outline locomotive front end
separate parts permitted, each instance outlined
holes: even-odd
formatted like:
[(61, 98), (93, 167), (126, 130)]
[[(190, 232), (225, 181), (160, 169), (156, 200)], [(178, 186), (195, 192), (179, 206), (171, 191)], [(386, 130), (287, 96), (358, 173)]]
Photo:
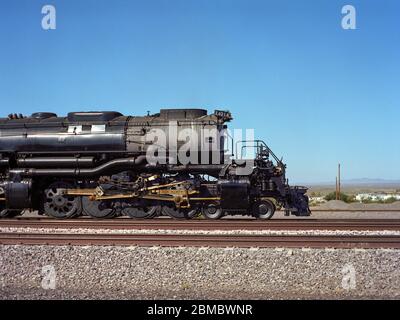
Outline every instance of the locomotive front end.
[(255, 158), (244, 160), (234, 160), (234, 162), (253, 168), (249, 174), (253, 198), (253, 215), (259, 218), (270, 219), (278, 207), (285, 211), (285, 215), (308, 216), (311, 214), (308, 203), (307, 188), (302, 186), (290, 186), (286, 177), (286, 164), (283, 163), (262, 140), (244, 140), (236, 142), (236, 156), (240, 158), (244, 149), (251, 148), (255, 150)]

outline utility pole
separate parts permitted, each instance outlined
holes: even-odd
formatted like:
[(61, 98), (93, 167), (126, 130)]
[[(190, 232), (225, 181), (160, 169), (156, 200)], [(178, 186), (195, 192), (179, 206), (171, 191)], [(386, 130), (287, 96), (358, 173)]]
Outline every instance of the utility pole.
[(335, 192), (335, 199), (338, 200), (338, 178), (336, 175), (336, 179)]
[(335, 196), (336, 200), (340, 200), (341, 185), (340, 168), (340, 163), (338, 163), (338, 173), (336, 177), (336, 183)]
[(341, 178), (340, 173), (341, 175), (340, 168), (340, 162), (338, 165), (338, 190), (339, 198), (340, 200), (341, 186)]

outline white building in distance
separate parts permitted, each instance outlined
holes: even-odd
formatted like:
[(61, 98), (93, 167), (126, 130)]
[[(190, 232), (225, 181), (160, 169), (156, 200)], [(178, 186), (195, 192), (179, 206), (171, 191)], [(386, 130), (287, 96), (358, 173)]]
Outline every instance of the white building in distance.
[(387, 200), (391, 198), (395, 198), (396, 200), (400, 200), (400, 194), (388, 193), (359, 193), (361, 194), (357, 194), (355, 198), (356, 200), (361, 202), (364, 200), (373, 200), (371, 201)]

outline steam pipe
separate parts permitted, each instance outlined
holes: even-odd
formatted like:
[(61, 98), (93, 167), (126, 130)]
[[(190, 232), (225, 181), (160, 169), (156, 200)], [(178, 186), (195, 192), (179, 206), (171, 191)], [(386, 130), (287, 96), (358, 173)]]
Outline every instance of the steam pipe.
[(167, 166), (167, 171), (170, 172), (178, 172), (197, 173), (201, 173), (214, 172), (218, 173), (219, 172), (224, 168), (224, 164), (210, 165), (201, 165), (189, 164), (187, 165), (171, 165)]
[(25, 158), (17, 159), (18, 166), (23, 167), (39, 168), (54, 167), (60, 168), (77, 167), (93, 167), (94, 161), (94, 157), (84, 157), (80, 158), (68, 157), (39, 157), (37, 158)]
[(10, 174), (19, 175), (25, 177), (51, 176), (56, 177), (93, 177), (105, 174), (113, 173), (113, 170), (120, 169), (124, 170), (128, 170), (143, 163), (147, 160), (145, 155), (141, 155), (136, 158), (127, 158), (115, 159), (94, 168), (87, 168), (83, 169), (79, 168), (70, 169), (72, 168), (64, 169), (37, 169), (33, 168), (23, 169), (15, 169), (9, 170)]

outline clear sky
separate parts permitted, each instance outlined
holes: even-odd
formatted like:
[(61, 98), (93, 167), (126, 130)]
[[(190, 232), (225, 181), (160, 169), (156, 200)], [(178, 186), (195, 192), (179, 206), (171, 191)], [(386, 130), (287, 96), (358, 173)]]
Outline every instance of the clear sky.
[[(400, 89), (400, 1), (361, 1), (307, 0), (303, 1), (207, 0), (142, 0), (138, 1), (64, 0), (0, 0), (0, 117), (15, 112), (27, 114), (38, 111), (53, 111), (61, 115), (70, 111), (115, 109), (125, 114), (142, 115), (148, 110), (155, 112), (164, 107), (196, 107), (213, 109), (229, 109), (235, 118), (231, 125), (236, 128), (254, 128), (256, 136), (266, 141), (278, 156), (283, 156), (288, 166), (288, 176), (292, 182), (314, 182), (334, 180), (338, 161), (342, 163), (343, 178), (375, 178), (400, 179)], [(341, 28), (342, 6), (350, 4), (356, 8), (356, 30), (345, 30)], [(43, 30), (41, 9), (46, 3), (56, 7), (56, 30)]]

